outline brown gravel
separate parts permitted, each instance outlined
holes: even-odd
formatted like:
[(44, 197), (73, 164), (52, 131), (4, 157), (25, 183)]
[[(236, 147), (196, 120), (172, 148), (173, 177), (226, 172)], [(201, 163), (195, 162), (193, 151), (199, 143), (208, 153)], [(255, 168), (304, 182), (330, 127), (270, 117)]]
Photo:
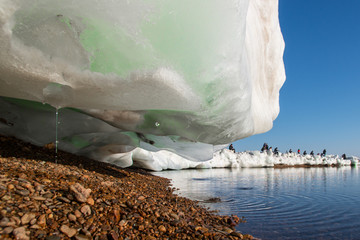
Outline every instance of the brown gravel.
[(174, 188), (170, 188), (170, 180), (152, 175), (146, 171), (138, 169), (121, 169), (112, 165), (93, 161), (86, 158), (59, 151), (57, 157), (57, 163), (54, 163), (54, 150), (52, 145), (45, 147), (37, 147), (11, 137), (0, 136), (0, 239), (45, 239), (49, 240), (68, 239), (84, 240), (89, 239), (107, 239), (111, 240), (124, 239), (252, 239), (251, 235), (243, 235), (233, 229), (241, 220), (236, 216), (220, 216), (200, 206), (194, 201), (173, 194)]

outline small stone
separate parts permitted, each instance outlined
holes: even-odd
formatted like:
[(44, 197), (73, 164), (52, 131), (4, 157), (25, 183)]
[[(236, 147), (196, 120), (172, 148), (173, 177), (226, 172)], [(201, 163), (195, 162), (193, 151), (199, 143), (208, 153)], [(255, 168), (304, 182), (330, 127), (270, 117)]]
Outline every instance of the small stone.
[(232, 215), (232, 217), (233, 221), (237, 224), (241, 221), (239, 217), (236, 215)]
[(23, 215), (21, 219), (21, 224), (24, 225), (28, 224), (31, 220), (32, 220), (37, 216), (33, 213), (27, 213)]
[(92, 189), (85, 189), (81, 184), (77, 183), (76, 183), (70, 186), (70, 193), (71, 191), (74, 195), (77, 201), (82, 202), (86, 202), (88, 197), (90, 196), (91, 190)]
[(27, 176), (25, 173), (21, 173), (20, 175), (19, 173), (19, 177), (18, 180), (24, 182), (28, 182), (27, 178), (26, 180)]
[(96, 230), (97, 232), (97, 228), (96, 225), (92, 224), (93, 225), (90, 225), (88, 229), (91, 234), (93, 234)]
[(141, 201), (145, 200), (145, 197), (144, 196), (140, 196), (139, 195), (138, 200)]
[(82, 228), (81, 231), (82, 234), (91, 238), (91, 232), (86, 229)]
[(39, 192), (45, 189), (43, 188), (46, 186), (42, 185), (37, 185), (35, 188), (35, 190)]
[(68, 198), (64, 197), (58, 197), (57, 199), (60, 201), (67, 203), (70, 203), (71, 202)]
[(13, 232), (14, 235), (17, 240), (29, 240), (29, 238), (26, 234), (26, 230), (25, 227), (21, 227), (14, 229)]
[(11, 219), (12, 220), (14, 221), (16, 225), (20, 225), (21, 221), (19, 217), (15, 216), (12, 216)]
[(24, 189), (25, 190), (17, 190), (16, 193), (23, 196), (27, 196), (31, 193), (29, 191)]
[(61, 237), (57, 235), (53, 235), (46, 237), (46, 240), (61, 240)]
[(77, 218), (75, 215), (71, 214), (69, 214), (68, 217), (69, 220), (75, 222)]
[(55, 149), (55, 143), (51, 142), (52, 143), (49, 143), (43, 146), (47, 149), (50, 150)]
[(10, 221), (7, 217), (5, 217), (1, 219), (0, 222), (0, 227), (6, 227), (10, 225), (7, 225), (11, 222)]
[(108, 187), (109, 187), (113, 185), (113, 182), (109, 181), (104, 181), (106, 182), (101, 182), (101, 185)]
[(75, 212), (74, 213), (77, 218), (81, 217), (82, 215), (80, 211), (79, 210), (75, 210)]
[(44, 201), (47, 199), (41, 196), (35, 196), (31, 198), (38, 201)]
[(42, 195), (43, 197), (48, 198), (52, 198), (53, 194), (49, 193), (46, 193)]
[(90, 197), (89, 197), (86, 202), (90, 205), (93, 206), (94, 204), (94, 199)]
[(89, 205), (84, 205), (81, 209), (80, 211), (86, 216), (90, 215), (91, 213), (91, 209)]
[(7, 227), (5, 228), (4, 228), (1, 234), (9, 234), (13, 232), (14, 228), (12, 227)]
[(76, 220), (81, 224), (83, 224), (87, 221), (83, 218), (81, 217)]
[(120, 211), (117, 209), (115, 209), (114, 212), (115, 221), (117, 224), (120, 220)]
[(11, 196), (8, 195), (4, 195), (2, 198), (3, 201), (7, 201), (12, 199)]
[(119, 224), (120, 227), (122, 227), (126, 225), (127, 223), (127, 221), (125, 220), (121, 220)]
[(241, 233), (234, 231), (229, 235), (239, 237), (241, 239), (243, 239), (243, 235)]
[(79, 234), (75, 236), (75, 239), (78, 240), (90, 240), (91, 238), (91, 237), (81, 234)]
[(15, 188), (16, 187), (12, 184), (9, 184), (7, 187), (8, 190), (11, 190)]
[(224, 228), (224, 231), (228, 234), (230, 234), (234, 231), (232, 229), (228, 228)]
[(31, 183), (27, 182), (29, 183), (24, 184), (23, 186), (27, 188), (29, 190), (33, 189), (33, 185), (32, 187)]
[(33, 225), (29, 228), (34, 229), (41, 229), (42, 227), (36, 224)]
[(170, 213), (169, 215), (173, 218), (177, 220), (179, 220), (179, 216), (178, 215), (174, 213)]
[[(28, 206), (32, 204), (33, 203), (26, 203), (18, 205), (19, 208), (27, 208)], [(24, 200), (26, 201), (28, 200), (25, 200), (25, 197)]]
[(162, 232), (166, 232), (166, 228), (162, 225), (161, 224), (158, 228), (158, 230)]
[(195, 229), (195, 231), (198, 231), (202, 229), (202, 227), (200, 226), (196, 226)]
[(42, 182), (46, 184), (52, 183), (51, 182), (51, 180), (47, 179), (42, 179)]
[(62, 232), (70, 238), (74, 236), (77, 232), (76, 229), (68, 227), (67, 225), (62, 225), (60, 229), (61, 233)]
[(34, 225), (37, 221), (35, 217), (34, 220), (33, 218), (30, 222), (30, 225)]
[(37, 230), (33, 236), (37, 237), (39, 239), (44, 239), (47, 234), (47, 232), (43, 230)]
[(71, 201), (75, 200), (74, 199), (74, 196), (72, 194), (68, 194), (66, 197)]
[(245, 238), (243, 239), (251, 239), (249, 240), (253, 239), (253, 236), (249, 235), (250, 234), (246, 234), (242, 236)]

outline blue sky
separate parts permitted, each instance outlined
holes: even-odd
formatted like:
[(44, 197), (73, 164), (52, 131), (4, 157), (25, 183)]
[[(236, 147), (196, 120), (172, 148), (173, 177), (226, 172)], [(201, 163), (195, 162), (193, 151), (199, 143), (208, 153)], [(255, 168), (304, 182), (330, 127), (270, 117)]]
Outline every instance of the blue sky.
[(278, 147), (280, 151), (284, 152), (289, 149), (295, 150), (321, 152), (325, 147), (329, 154), (343, 154), (360, 156), (360, 13), (360, 0), (279, 0), (279, 15), (281, 28), (285, 42), (284, 60), (287, 79), (280, 92), (280, 114), (274, 122), (273, 129), (268, 132), (234, 142), (235, 151), (258, 150), (265, 141), (274, 148)]

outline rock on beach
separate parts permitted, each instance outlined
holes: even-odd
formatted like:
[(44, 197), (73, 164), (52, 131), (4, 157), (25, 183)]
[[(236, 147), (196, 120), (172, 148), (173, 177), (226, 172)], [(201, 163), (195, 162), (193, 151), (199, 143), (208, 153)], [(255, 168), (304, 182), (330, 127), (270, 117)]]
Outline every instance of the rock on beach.
[(81, 184), (77, 183), (74, 184), (70, 186), (70, 190), (74, 195), (77, 201), (82, 202), (86, 202), (91, 193), (91, 189), (85, 189)]

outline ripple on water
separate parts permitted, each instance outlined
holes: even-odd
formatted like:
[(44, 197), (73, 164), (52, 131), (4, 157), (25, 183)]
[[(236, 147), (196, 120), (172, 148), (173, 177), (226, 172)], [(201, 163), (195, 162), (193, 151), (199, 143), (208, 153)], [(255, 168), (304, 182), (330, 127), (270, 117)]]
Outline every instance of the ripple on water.
[(178, 178), (179, 187), (185, 196), (198, 200), (220, 197), (222, 202), (204, 204), (204, 205), (225, 215), (235, 214), (246, 219), (247, 223), (237, 225), (237, 229), (242, 232), (252, 234), (257, 237), (263, 239), (360, 239), (360, 210), (359, 206), (360, 186), (360, 168), (345, 168), (325, 168), (297, 169), (293, 168), (285, 169), (241, 169), (237, 170), (217, 169), (212, 169), (205, 171), (195, 171), (179, 172), (178, 176), (171, 175), (172, 179)]
[[(294, 194), (282, 194), (278, 196), (271, 196), (260, 194), (253, 198), (249, 199), (245, 198), (241, 198), (229, 203), (231, 209), (237, 209), (237, 214), (241, 216), (245, 216), (248, 222), (265, 222), (268, 229), (278, 228), (283, 225), (282, 234), (287, 231), (293, 234), (301, 234), (301, 238), (307, 236), (310, 238), (316, 235), (334, 236), (343, 232), (345, 227), (348, 231), (352, 229), (358, 231), (359, 223), (353, 220), (359, 217), (358, 213), (351, 210), (353, 207), (357, 207), (359, 200), (353, 196), (338, 194), (333, 194), (313, 193), (311, 196)], [(331, 228), (331, 233), (328, 233), (329, 228)], [(333, 206), (335, 205), (340, 205), (345, 207)], [(243, 228), (240, 224), (239, 228)], [(302, 229), (306, 229), (305, 233)]]

